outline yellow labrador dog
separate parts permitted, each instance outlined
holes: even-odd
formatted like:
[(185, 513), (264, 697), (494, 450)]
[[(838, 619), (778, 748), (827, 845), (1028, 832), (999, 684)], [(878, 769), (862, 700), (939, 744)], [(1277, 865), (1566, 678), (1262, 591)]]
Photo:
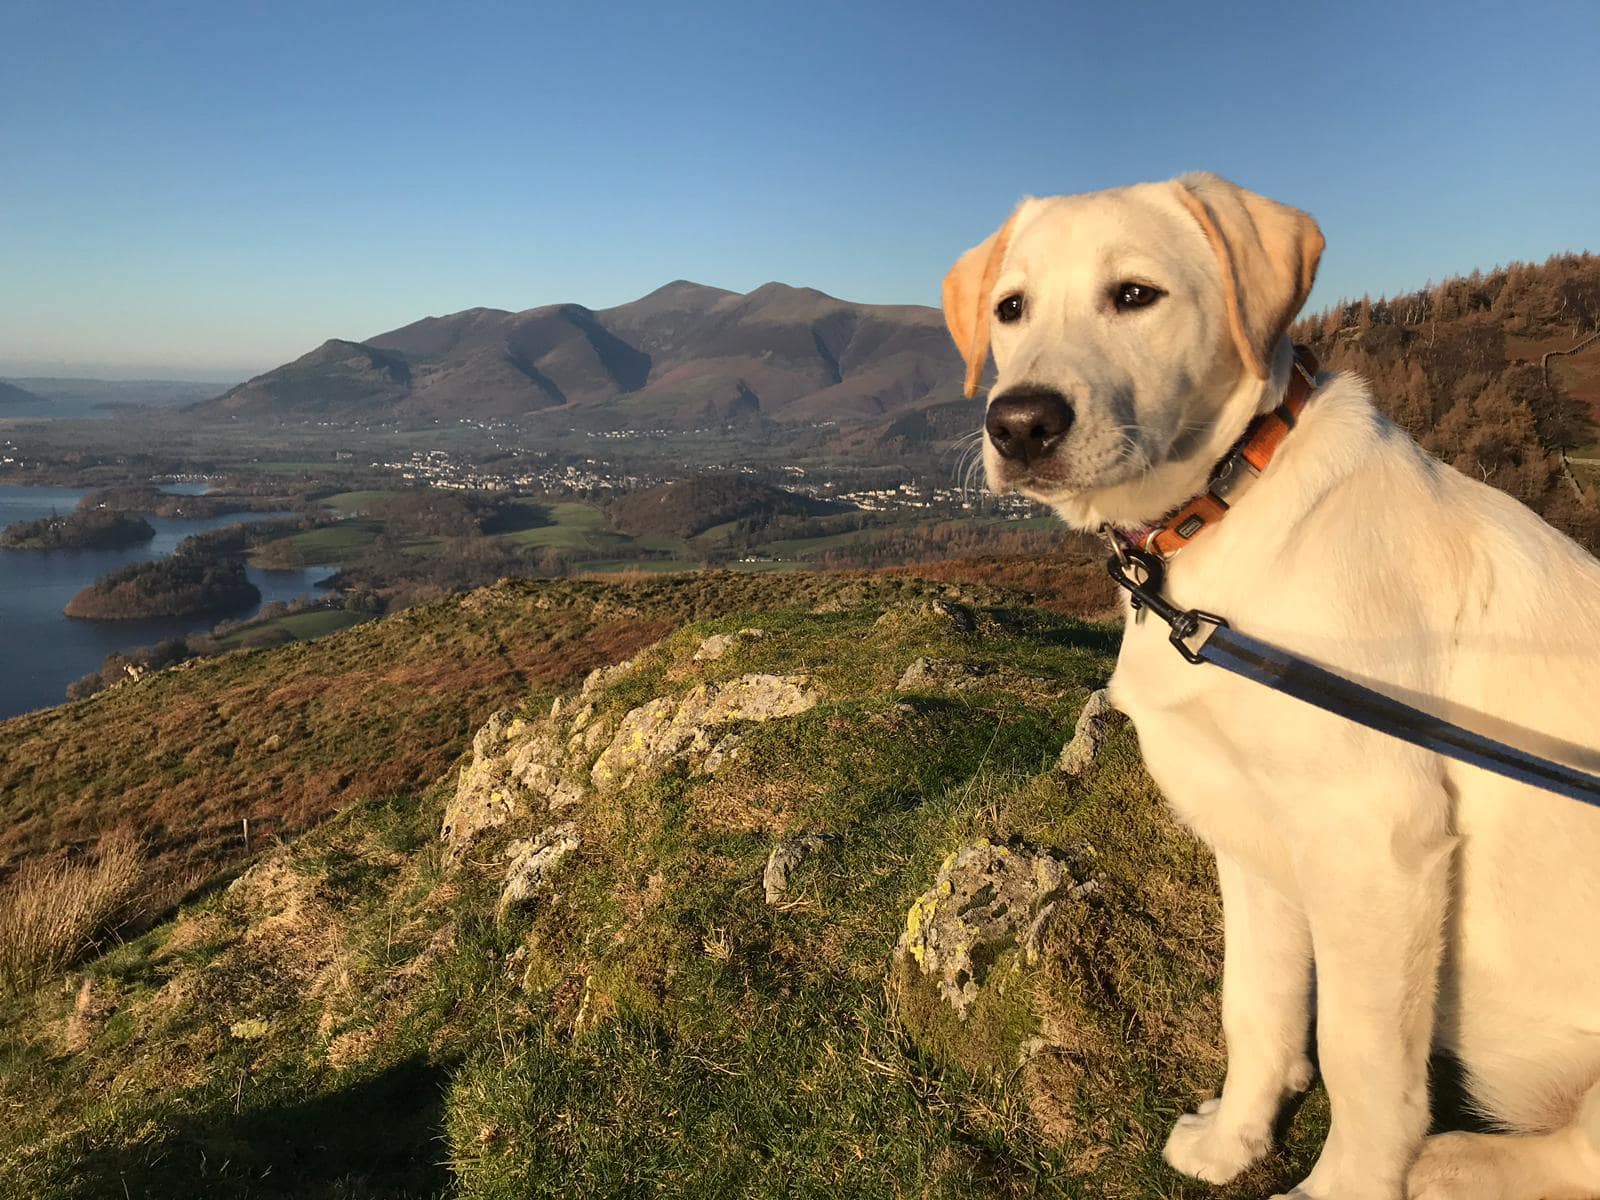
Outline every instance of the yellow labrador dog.
[[(1220, 1097), (1177, 1121), (1164, 1150), (1172, 1167), (1208, 1182), (1227, 1182), (1265, 1152), (1282, 1102), (1310, 1084), (1309, 1034), (1314, 1002), (1318, 1061), (1332, 1104), (1332, 1128), (1315, 1168), (1291, 1196), (1329, 1200), (1580, 1200), (1600, 1193), (1600, 812), (1381, 736), (1174, 652), (1162, 622), (1129, 620), (1112, 686), (1113, 701), (1134, 720), (1147, 766), (1175, 810), (1215, 851), (1226, 920), (1222, 1020), (1230, 1061)], [(991, 345), (999, 373), (987, 401), (985, 460), (991, 485), (1046, 502), (1077, 529), (1147, 530), (1200, 494), (1253, 419), (1278, 407), (1296, 366), (1285, 332), (1312, 286), (1324, 239), (1311, 217), (1207, 174), (1089, 194), (1025, 200), (997, 233), (961, 257), (944, 284), (945, 315), (975, 388)], [(1247, 633), (1399, 696), (1432, 698), (1434, 710), (1499, 720), (1583, 747), (1577, 767), (1600, 767), (1600, 564), (1512, 499), (1435, 461), (1376, 410), (1362, 378), (1323, 376), (1271, 460), (1224, 514), (1169, 559), (1165, 592), (1180, 607), (1214, 611)], [(1429, 1136), (1428, 1060), (1433, 1047), (1460, 1058), (1475, 1105), (1506, 1133)]]

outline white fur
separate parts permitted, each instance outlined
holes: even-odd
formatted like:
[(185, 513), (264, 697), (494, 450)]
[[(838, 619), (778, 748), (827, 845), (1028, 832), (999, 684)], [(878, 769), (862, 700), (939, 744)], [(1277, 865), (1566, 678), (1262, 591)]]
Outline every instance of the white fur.
[[(1227, 927), (1222, 1010), (1230, 1064), (1220, 1100), (1179, 1121), (1166, 1148), (1169, 1162), (1189, 1175), (1224, 1183), (1266, 1150), (1279, 1104), (1311, 1079), (1306, 1043), (1315, 1005), (1319, 1065), (1332, 1102), (1333, 1128), (1312, 1174), (1291, 1195), (1319, 1200), (1433, 1200), (1446, 1197), (1558, 1200), (1600, 1195), (1600, 812), (1401, 744), (1211, 667), (1183, 662), (1155, 618), (1128, 622), (1111, 693), (1136, 724), (1146, 764), (1174, 809), (1217, 853)], [(1373, 408), (1365, 381), (1344, 373), (1325, 379), (1271, 466), (1228, 515), (1170, 562), (1166, 592), (1177, 605), (1217, 611), (1242, 631), (1446, 714), (1503, 721), (1507, 739), (1529, 743), (1532, 730), (1580, 748), (1576, 765), (1600, 771), (1600, 564), (1512, 499), (1435, 461)], [(990, 327), (1000, 377), (991, 396), (1020, 383), (1058, 387), (1074, 401), (1076, 424), (1054, 455), (1031, 471), (986, 451), (991, 482), (1046, 501), (1077, 528), (1152, 523), (1194, 494), (1251, 417), (1278, 404), (1291, 368), (1287, 341), (1274, 348), (1270, 381), (1249, 376), (1228, 337), (1218, 265), (1203, 232), (1165, 183), (1024, 203), (992, 298), (1024, 294), (1024, 320)], [(1475, 1104), (1512, 1134), (1425, 1138), (1428, 1126), (1427, 1064), (1431, 1047), (1460, 1057)], [(1126, 278), (1155, 283), (1169, 294), (1150, 309), (1119, 313), (1105, 296)]]

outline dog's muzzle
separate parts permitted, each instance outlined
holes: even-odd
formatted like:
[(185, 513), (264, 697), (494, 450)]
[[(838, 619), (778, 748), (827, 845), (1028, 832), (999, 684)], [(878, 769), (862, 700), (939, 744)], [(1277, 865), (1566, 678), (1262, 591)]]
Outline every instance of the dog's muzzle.
[(1031, 465), (1053, 452), (1069, 431), (1073, 421), (1073, 410), (1061, 392), (1043, 388), (1017, 388), (991, 399), (985, 421), (985, 429), (990, 441), (1002, 458)]

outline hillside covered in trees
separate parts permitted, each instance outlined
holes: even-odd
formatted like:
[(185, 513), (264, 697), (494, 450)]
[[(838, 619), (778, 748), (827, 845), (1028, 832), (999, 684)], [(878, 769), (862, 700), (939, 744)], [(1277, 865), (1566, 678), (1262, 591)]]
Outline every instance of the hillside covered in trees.
[(843, 511), (843, 505), (810, 497), (739, 476), (715, 474), (706, 474), (629, 494), (614, 504), (612, 518), (617, 527), (629, 533), (681, 538), (693, 537), (708, 529), (731, 522), (748, 522), (755, 528), (780, 517), (810, 517)]
[(1295, 340), (1312, 346), (1326, 369), (1351, 369), (1368, 378), (1379, 406), (1431, 451), (1464, 472), (1507, 491), (1594, 551), (1600, 544), (1600, 336), (1600, 255), (1560, 254), (1539, 265), (1517, 263), (1486, 273), (1477, 272), (1399, 296), (1350, 302), (1302, 319), (1291, 331)]

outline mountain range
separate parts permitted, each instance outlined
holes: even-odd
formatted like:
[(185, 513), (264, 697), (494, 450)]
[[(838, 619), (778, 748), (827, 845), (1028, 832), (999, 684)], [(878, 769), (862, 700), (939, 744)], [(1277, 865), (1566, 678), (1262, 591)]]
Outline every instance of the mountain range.
[(782, 422), (880, 422), (960, 400), (961, 366), (936, 308), (849, 303), (812, 289), (770, 283), (744, 294), (679, 280), (628, 304), (596, 311), (570, 302), (513, 312), (483, 307), (426, 319), (359, 341), (332, 339), (307, 354), (194, 407), (199, 413), (271, 420), (502, 419), (559, 408), (574, 426), (623, 428), (690, 427), (759, 416)]

